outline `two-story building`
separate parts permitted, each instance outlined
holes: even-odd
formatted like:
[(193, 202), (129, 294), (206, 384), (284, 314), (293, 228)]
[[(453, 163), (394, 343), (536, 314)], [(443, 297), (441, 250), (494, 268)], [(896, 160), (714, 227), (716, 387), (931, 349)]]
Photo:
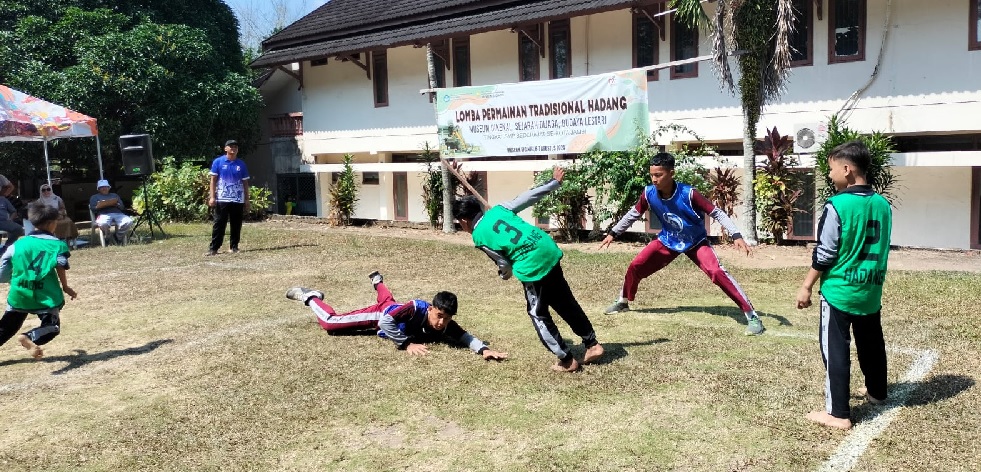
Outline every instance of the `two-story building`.
[[(433, 46), (437, 86), (481, 85), (580, 76), (644, 66), (711, 54), (708, 33), (679, 24), (663, 1), (573, 0), (521, 1), (421, 0), (333, 0), (263, 42), (264, 52), (253, 67), (281, 67), (300, 89), (299, 109), (277, 110), (277, 114), (302, 113), (301, 154), (291, 157), (292, 175), (313, 174), (317, 215), (326, 214), (328, 189), (344, 154), (353, 154), (362, 182), (356, 218), (427, 221), (421, 191), (423, 167), (416, 157), (426, 144), (437, 147), (435, 114), (430, 96), (419, 91), (430, 87), (425, 44)], [(865, 132), (878, 130), (895, 137), (898, 151), (894, 156), (898, 181), (893, 240), (896, 245), (950, 248), (981, 248), (981, 7), (978, 0), (797, 0), (794, 69), (780, 101), (767, 107), (759, 123), (758, 135), (775, 126), (785, 135), (841, 112), (849, 127)], [(695, 131), (725, 154), (741, 155), (742, 117), (738, 99), (721, 90), (709, 63), (702, 62), (649, 72), (649, 103), (652, 123), (680, 123)], [(483, 176), (482, 191), (493, 204), (531, 186), (534, 172), (550, 168), (561, 155), (464, 161), (465, 169)], [(815, 220), (811, 211), (796, 216), (794, 236), (813, 239)]]

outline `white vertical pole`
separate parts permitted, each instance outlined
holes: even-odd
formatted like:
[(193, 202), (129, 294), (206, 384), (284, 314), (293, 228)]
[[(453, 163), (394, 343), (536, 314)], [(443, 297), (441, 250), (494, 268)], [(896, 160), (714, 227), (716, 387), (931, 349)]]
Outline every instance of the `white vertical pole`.
[(43, 139), (44, 151), (45, 160), (47, 176), (47, 182), (50, 187), (51, 185), (51, 177), (50, 164), (47, 143), (49, 139), (45, 136)]
[(103, 170), (103, 165), (101, 153), (101, 145), (100, 140), (98, 135), (95, 136), (96, 140), (99, 171), (99, 178), (100, 180), (104, 179)]

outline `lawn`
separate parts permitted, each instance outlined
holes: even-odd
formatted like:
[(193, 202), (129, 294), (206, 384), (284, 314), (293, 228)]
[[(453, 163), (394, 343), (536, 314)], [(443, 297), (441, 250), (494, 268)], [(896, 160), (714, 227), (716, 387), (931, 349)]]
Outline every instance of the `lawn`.
[[(745, 322), (738, 309), (689, 262), (681, 259), (643, 283), (633, 312), (609, 316), (601, 313), (617, 293), (632, 252), (567, 251), (562, 268), (608, 352), (602, 362), (571, 375), (550, 372), (554, 358), (540, 344), (528, 321), (519, 282), (499, 280), (491, 262), (459, 236), (414, 238), (396, 238), (367, 230), (271, 222), (245, 225), (241, 253), (205, 258), (210, 228), (203, 225), (167, 225), (168, 239), (119, 247), (74, 250), (68, 280), (80, 295), (63, 310), (62, 334), (47, 346), (44, 360), (32, 361), (14, 339), (0, 348), (0, 400), (5, 418), (0, 429), (0, 463), (12, 470), (234, 470), (591, 471), (620, 470), (765, 471), (818, 470), (865, 426), (894, 415), (854, 464), (853, 470), (975, 470), (981, 459), (981, 397), (974, 383), (981, 372), (981, 332), (975, 310), (981, 303), (981, 273), (892, 271), (888, 279), (883, 311), (892, 391), (906, 402), (872, 408), (854, 396), (853, 414), (860, 427), (851, 433), (824, 429), (803, 419), (805, 412), (823, 407), (823, 372), (816, 340), (818, 308), (796, 311), (791, 304), (805, 267), (750, 269), (737, 258), (723, 260), (764, 316), (767, 332), (759, 337), (742, 336)], [(511, 357), (503, 363), (486, 362), (466, 349), (437, 344), (426, 357), (412, 357), (376, 336), (327, 336), (306, 307), (283, 296), (292, 284), (319, 288), (338, 311), (358, 308), (375, 300), (367, 274), (378, 269), (398, 299), (430, 298), (438, 290), (453, 290), (460, 298), (459, 324)], [(924, 377), (910, 382), (909, 371), (932, 352), (938, 356)], [(853, 390), (863, 383), (853, 362)], [(565, 324), (558, 325), (571, 343), (578, 342)]]

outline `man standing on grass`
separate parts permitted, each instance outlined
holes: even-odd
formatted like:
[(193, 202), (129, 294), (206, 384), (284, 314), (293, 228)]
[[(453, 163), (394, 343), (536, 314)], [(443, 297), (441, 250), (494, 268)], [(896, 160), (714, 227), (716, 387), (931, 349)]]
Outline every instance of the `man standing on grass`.
[(832, 428), (850, 429), (850, 327), (854, 334), (858, 361), (865, 379), (865, 387), (859, 390), (870, 404), (878, 404), (887, 400), (887, 358), (881, 322), (881, 301), (891, 240), (891, 208), (889, 202), (873, 190), (866, 177), (871, 161), (869, 149), (860, 141), (850, 141), (834, 148), (828, 155), (829, 175), (838, 193), (828, 200), (818, 226), (819, 243), (814, 249), (812, 266), (796, 296), (797, 309), (811, 307), (812, 287), (820, 278), (820, 321), (819, 336), (822, 359), (826, 367), (825, 388), (825, 409), (806, 414), (807, 419)]
[(214, 222), (211, 242), (209, 250), (205, 255), (210, 256), (216, 255), (223, 242), (226, 224), (230, 222), (229, 248), (231, 253), (238, 253), (243, 215), (249, 213), (249, 174), (245, 163), (238, 158), (239, 147), (236, 140), (227, 140), (224, 147), (225, 154), (216, 158), (213, 162), (210, 173), (209, 198), (208, 202), (209, 206), (214, 208)]

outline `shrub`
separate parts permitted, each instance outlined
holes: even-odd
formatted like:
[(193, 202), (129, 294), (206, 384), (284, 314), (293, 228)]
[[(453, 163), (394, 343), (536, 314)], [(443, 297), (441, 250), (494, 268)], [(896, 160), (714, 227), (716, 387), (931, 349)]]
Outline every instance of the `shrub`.
[(837, 193), (829, 176), (828, 155), (833, 148), (839, 145), (852, 140), (860, 140), (864, 142), (870, 151), (872, 161), (866, 177), (875, 191), (887, 199), (891, 204), (895, 205), (895, 195), (893, 194), (897, 181), (892, 172), (891, 154), (895, 152), (892, 139), (877, 131), (869, 135), (862, 135), (857, 131), (847, 128), (835, 114), (830, 119), (828, 125), (828, 137), (815, 154), (815, 164), (818, 175), (822, 176), (825, 183), (819, 197), (825, 200)]
[(775, 244), (783, 243), (785, 235), (790, 231), (791, 219), (795, 210), (794, 203), (803, 191), (797, 189), (799, 183), (791, 169), (799, 164), (795, 156), (786, 154), (794, 145), (791, 136), (781, 136), (776, 127), (768, 131), (763, 143), (758, 145), (758, 150), (766, 156), (765, 164), (759, 171), (754, 179), (755, 205), (759, 219), (758, 224), (761, 229), (771, 235)]
[[(571, 242), (577, 242), (586, 217), (592, 210), (590, 198), (587, 194), (589, 186), (588, 175), (580, 165), (573, 165), (565, 170), (565, 176), (559, 188), (549, 193), (536, 203), (533, 209), (533, 217), (540, 218), (555, 216), (558, 224), (558, 235), (560, 239)], [(552, 171), (544, 171), (537, 174), (535, 180), (536, 186), (546, 183), (552, 178)]]
[[(708, 195), (713, 202), (728, 215), (732, 216), (735, 209), (739, 202), (739, 190), (742, 186), (734, 168), (728, 168), (716, 167), (709, 172), (708, 179), (711, 189)], [(732, 238), (723, 227), (720, 239), (724, 242), (729, 242)]]
[(268, 189), (264, 187), (250, 185), (249, 192), (250, 212), (245, 216), (247, 220), (256, 221), (265, 219), (268, 214), (268, 210), (272, 203), (272, 192)]
[(343, 170), (338, 177), (337, 182), (330, 187), (331, 206), (329, 211), (328, 220), (331, 225), (338, 226), (342, 226), (349, 225), (351, 218), (354, 213), (358, 197), (358, 188), (352, 164), (353, 156), (348, 154), (343, 157)]
[(209, 180), (209, 170), (190, 162), (183, 162), (179, 167), (173, 157), (165, 157), (162, 161), (161, 170), (149, 176), (145, 189), (142, 185), (134, 192), (133, 203), (134, 210), (142, 214), (149, 208), (158, 221), (190, 222), (207, 220), (209, 212), (207, 203)]

